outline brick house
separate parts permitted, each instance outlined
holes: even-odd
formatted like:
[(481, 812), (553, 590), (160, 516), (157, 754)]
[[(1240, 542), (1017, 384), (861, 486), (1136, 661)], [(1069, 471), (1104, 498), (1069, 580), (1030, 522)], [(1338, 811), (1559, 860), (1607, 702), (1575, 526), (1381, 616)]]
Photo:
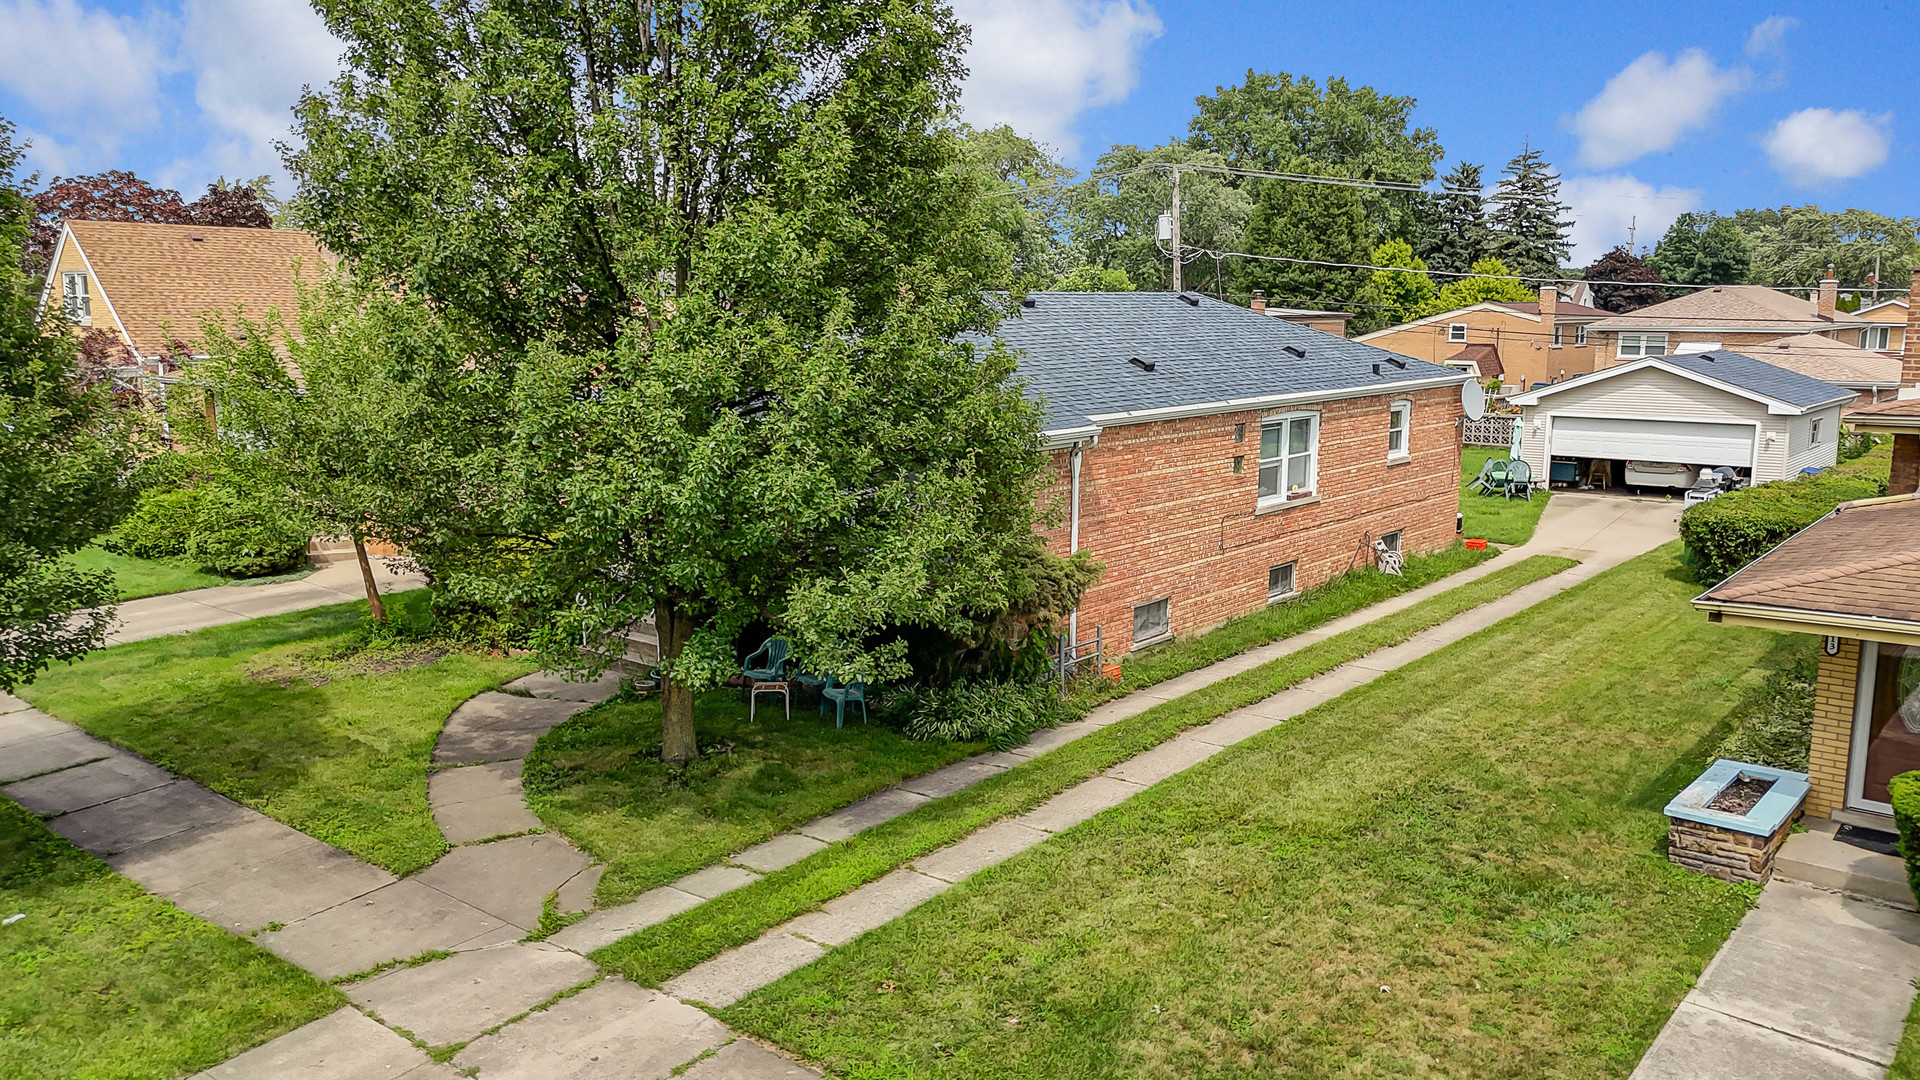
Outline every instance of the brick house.
[(1392, 326), (1360, 336), (1355, 340), (1403, 354), (1467, 371), (1482, 379), (1499, 378), (1502, 384), (1521, 390), (1593, 371), (1598, 363), (1597, 339), (1590, 336), (1590, 327), (1612, 313), (1564, 300), (1556, 287), (1543, 287), (1536, 302), (1485, 302)]
[(1058, 479), (1050, 495), (1065, 505), (1064, 520), (1047, 535), (1056, 551), (1089, 550), (1107, 567), (1074, 616), (1075, 633), (1084, 639), (1098, 626), (1111, 654), (1199, 632), (1283, 600), (1373, 559), (1368, 545), (1376, 538), (1411, 554), (1441, 549), (1454, 542), (1459, 483), (1461, 385), (1469, 376), (1212, 299), (1168, 293), (1033, 293), (995, 332), (1018, 356), (1020, 377), (1048, 409), (1043, 436)]
[(1737, 352), (1785, 337), (1814, 334), (1857, 345), (1867, 321), (1837, 308), (1837, 281), (1829, 274), (1813, 298), (1803, 298), (1761, 285), (1725, 285), (1695, 290), (1663, 302), (1596, 321), (1587, 328), (1597, 345), (1596, 370), (1631, 362), (1648, 356), (1727, 349)]

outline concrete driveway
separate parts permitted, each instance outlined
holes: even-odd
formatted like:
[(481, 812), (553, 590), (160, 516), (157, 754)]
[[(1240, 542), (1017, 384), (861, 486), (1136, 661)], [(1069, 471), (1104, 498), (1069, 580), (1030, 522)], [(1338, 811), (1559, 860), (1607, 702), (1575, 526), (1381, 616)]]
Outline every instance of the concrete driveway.
[(1555, 493), (1539, 522), (1532, 540), (1515, 552), (1523, 556), (1550, 554), (1579, 559), (1591, 566), (1608, 567), (1630, 559), (1677, 538), (1680, 501), (1593, 494)]

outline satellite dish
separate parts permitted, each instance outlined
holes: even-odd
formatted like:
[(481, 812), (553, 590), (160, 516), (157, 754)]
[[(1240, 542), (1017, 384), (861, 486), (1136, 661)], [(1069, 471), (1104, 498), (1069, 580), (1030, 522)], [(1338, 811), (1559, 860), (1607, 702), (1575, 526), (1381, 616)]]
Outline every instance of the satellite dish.
[(1484, 390), (1477, 381), (1470, 379), (1461, 385), (1461, 403), (1468, 419), (1477, 421), (1484, 417), (1486, 408), (1486, 398)]

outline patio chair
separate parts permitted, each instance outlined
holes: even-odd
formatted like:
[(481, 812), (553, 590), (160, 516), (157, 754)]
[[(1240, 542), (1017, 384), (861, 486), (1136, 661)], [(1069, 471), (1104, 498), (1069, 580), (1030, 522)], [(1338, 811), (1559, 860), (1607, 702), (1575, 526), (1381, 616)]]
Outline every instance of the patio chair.
[(858, 702), (863, 723), (868, 723), (867, 709), (864, 695), (865, 687), (864, 682), (858, 681), (844, 684), (833, 678), (829, 678), (826, 684), (820, 689), (819, 715), (825, 715), (828, 701), (832, 701), (835, 706), (836, 728), (843, 727), (845, 708), (849, 702)]
[(1503, 491), (1506, 498), (1510, 499), (1516, 491), (1522, 494), (1530, 503), (1531, 499), (1532, 481), (1530, 464), (1523, 459), (1514, 459), (1509, 464)]
[(785, 639), (777, 636), (769, 639), (745, 661), (742, 674), (746, 681), (784, 679), (784, 671), (790, 652), (790, 645)]
[(1497, 490), (1504, 487), (1509, 463), (1507, 459), (1492, 458), (1484, 463), (1479, 473), (1469, 485), (1469, 490), (1491, 495)]

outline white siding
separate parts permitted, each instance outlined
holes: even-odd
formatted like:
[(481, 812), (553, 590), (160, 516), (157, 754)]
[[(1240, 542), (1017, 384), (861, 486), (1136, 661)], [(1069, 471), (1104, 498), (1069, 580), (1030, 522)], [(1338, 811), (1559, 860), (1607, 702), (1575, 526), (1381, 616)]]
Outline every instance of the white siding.
[[(1800, 417), (1778, 417), (1774, 419), (1788, 421), (1791, 437), (1784, 475), (1790, 477), (1796, 475), (1804, 468), (1829, 468), (1836, 464), (1841, 407), (1837, 406)], [(1812, 422), (1818, 418), (1821, 426), (1821, 442), (1816, 444), (1810, 441)]]
[[(1801, 464), (1790, 451), (1791, 426), (1800, 424), (1800, 447), (1806, 440), (1807, 417), (1769, 415), (1765, 404), (1659, 370), (1647, 369), (1583, 386), (1575, 385), (1523, 410), (1523, 455), (1538, 476), (1547, 475), (1550, 426), (1547, 418), (1557, 413), (1653, 419), (1676, 419), (1758, 424), (1758, 439), (1754, 477), (1756, 483), (1796, 475), (1805, 464), (1832, 465), (1836, 455), (1831, 435), (1823, 445), (1804, 449), (1808, 460)], [(1831, 432), (1840, 411), (1836, 408), (1822, 414), (1834, 417), (1823, 424)], [(1811, 459), (1824, 456), (1824, 462)]]

